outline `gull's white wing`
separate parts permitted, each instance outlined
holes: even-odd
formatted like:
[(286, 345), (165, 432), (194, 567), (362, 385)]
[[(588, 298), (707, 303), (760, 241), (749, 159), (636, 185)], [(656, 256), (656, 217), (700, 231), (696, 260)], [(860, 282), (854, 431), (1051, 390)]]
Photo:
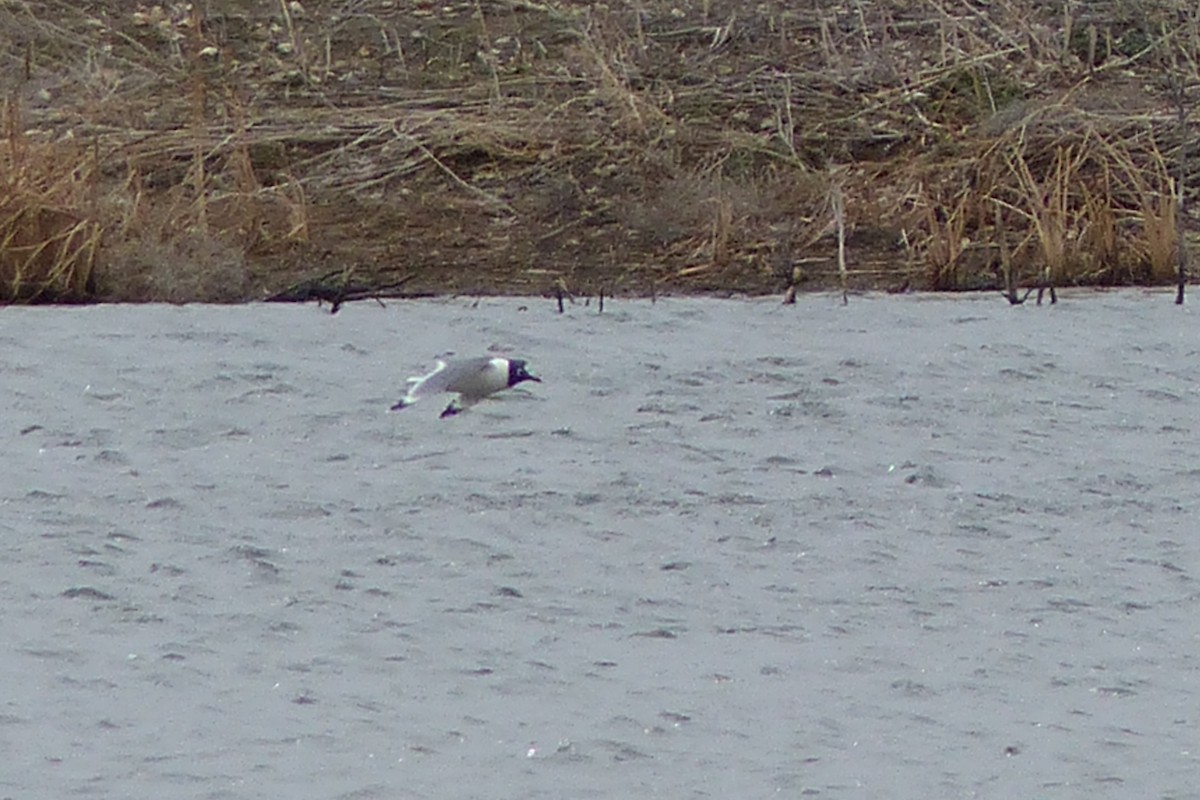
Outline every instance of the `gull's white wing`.
[(448, 392), (458, 392), (470, 387), (474, 378), (482, 373), (490, 367), (492, 359), (488, 357), (473, 358), (444, 361), (439, 360), (434, 370), (427, 375), (417, 378), (408, 391), (408, 395), (413, 398)]
[(411, 400), (421, 396), (438, 393), (443, 390), (435, 387), (442, 381), (435, 380), (447, 369), (447, 362), (438, 359), (433, 370), (424, 376), (412, 376), (407, 379), (407, 399)]

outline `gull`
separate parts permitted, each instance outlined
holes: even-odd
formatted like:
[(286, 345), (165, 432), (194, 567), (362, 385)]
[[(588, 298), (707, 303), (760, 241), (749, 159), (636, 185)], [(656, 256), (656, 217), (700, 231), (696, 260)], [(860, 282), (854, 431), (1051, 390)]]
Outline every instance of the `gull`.
[(391, 407), (393, 411), (403, 409), (417, 402), (421, 397), (441, 393), (455, 393), (459, 394), (442, 412), (440, 418), (456, 415), (486, 397), (524, 381), (541, 382), (541, 379), (527, 372), (526, 360), (484, 356), (464, 359), (438, 360), (434, 369), (427, 375), (407, 378), (408, 385), (407, 394)]

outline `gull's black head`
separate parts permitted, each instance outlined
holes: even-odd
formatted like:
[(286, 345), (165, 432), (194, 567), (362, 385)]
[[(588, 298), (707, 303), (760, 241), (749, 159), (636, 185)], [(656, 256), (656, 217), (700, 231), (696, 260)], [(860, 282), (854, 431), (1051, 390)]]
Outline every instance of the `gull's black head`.
[(508, 387), (512, 387), (523, 381), (528, 381), (541, 382), (541, 379), (529, 373), (526, 368), (526, 361), (519, 359), (509, 359)]

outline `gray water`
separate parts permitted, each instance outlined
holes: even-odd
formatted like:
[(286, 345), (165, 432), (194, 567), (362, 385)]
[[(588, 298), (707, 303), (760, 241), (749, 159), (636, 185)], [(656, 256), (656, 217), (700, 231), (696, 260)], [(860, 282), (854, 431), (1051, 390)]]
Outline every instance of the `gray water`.
[[(23, 798), (1172, 798), (1199, 797), (1200, 446), (1194, 424), (1200, 399), (1200, 341), (1195, 314), (1159, 293), (1076, 293), (1054, 308), (1010, 307), (997, 297), (803, 297), (799, 303), (681, 299), (570, 307), (560, 316), (545, 299), (353, 304), (334, 317), (307, 306), (0, 309), (4, 460), (0, 461), (0, 797)], [(407, 375), (425, 373), (444, 352), (521, 354), (542, 378), (444, 421), (438, 398), (389, 414)]]

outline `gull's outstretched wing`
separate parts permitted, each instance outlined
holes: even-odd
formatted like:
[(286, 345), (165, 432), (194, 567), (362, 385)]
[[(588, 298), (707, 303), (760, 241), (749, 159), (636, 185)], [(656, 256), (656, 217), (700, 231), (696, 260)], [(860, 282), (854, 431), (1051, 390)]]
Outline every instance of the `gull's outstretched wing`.
[(393, 410), (407, 407), (423, 397), (446, 392), (463, 392), (472, 393), (475, 389), (475, 381), (492, 366), (492, 360), (489, 356), (452, 360), (439, 360), (433, 370), (426, 375), (407, 378), (409, 385), (405, 396), (393, 406)]

